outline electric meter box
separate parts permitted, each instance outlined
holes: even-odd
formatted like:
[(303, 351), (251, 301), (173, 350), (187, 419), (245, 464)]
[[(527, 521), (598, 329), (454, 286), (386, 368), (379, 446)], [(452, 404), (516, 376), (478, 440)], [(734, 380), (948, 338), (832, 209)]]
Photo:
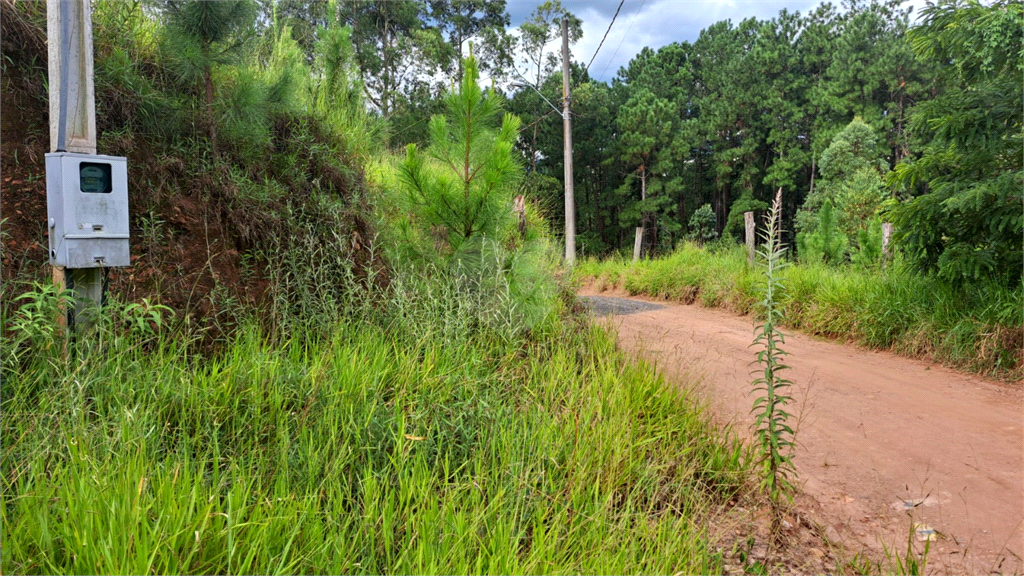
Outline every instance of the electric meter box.
[(73, 269), (130, 266), (127, 163), (124, 157), (59, 152), (45, 154), (50, 264)]

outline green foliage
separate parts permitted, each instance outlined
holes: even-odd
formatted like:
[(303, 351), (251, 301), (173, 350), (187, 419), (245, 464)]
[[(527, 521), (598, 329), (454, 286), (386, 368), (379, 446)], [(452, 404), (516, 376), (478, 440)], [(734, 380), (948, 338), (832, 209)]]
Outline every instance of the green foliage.
[(745, 190), (738, 199), (734, 202), (730, 208), (728, 217), (723, 232), (738, 237), (742, 237), (745, 232), (745, 212), (751, 211), (757, 213), (761, 213), (765, 211), (769, 208), (769, 204), (763, 201), (759, 200), (753, 198), (750, 190)]
[(879, 162), (880, 158), (878, 147), (878, 139), (873, 129), (856, 116), (846, 127), (833, 138), (829, 146), (821, 155), (819, 166), (823, 179), (827, 182), (840, 182), (849, 178), (856, 172), (867, 169), (879, 170), (883, 169)]
[(559, 0), (547, 0), (535, 8), (528, 19), (520, 25), (520, 38), (518, 44), (526, 60), (525, 65), (535, 71), (534, 86), (538, 89), (545, 79), (559, 66), (560, 59), (547, 51), (548, 45), (554, 40), (561, 37), (561, 20), (568, 19), (568, 33), (570, 45), (575, 44), (582, 36), (582, 21), (566, 9)]
[(363, 89), (352, 43), (352, 29), (347, 26), (332, 25), (320, 30), (312, 66), (313, 78), (311, 84), (311, 108), (320, 117), (325, 119), (328, 126), (344, 137), (347, 147), (346, 152), (351, 156), (365, 157), (380, 147), (380, 135), (383, 130), (381, 122), (367, 115), (362, 96)]
[(790, 479), (797, 475), (792, 463), (794, 433), (788, 422), (790, 414), (784, 410), (792, 398), (784, 391), (793, 383), (781, 377), (780, 373), (789, 367), (782, 363), (786, 352), (779, 347), (784, 343), (784, 336), (777, 327), (786, 319), (779, 300), (784, 288), (779, 272), (789, 264), (783, 259), (786, 250), (780, 241), (781, 190), (766, 218), (766, 230), (762, 233), (763, 247), (757, 252), (764, 267), (764, 283), (761, 287), (763, 298), (755, 309), (756, 318), (761, 322), (755, 332), (756, 336), (752, 345), (760, 348), (757, 354), (757, 361), (763, 369), (763, 375), (752, 382), (754, 392), (758, 394), (753, 405), (752, 412), (755, 416), (754, 427), (760, 453), (758, 464), (761, 469), (760, 482), (778, 511), (781, 496), (790, 497), (794, 487)]
[(519, 119), (506, 113), (497, 132), (493, 128), (501, 113), (501, 101), (493, 92), (482, 90), (478, 84), (475, 60), (471, 55), (464, 65), (465, 73), (459, 89), (451, 91), (445, 98), (446, 114), (432, 117), (430, 123), (431, 145), (428, 153), (441, 169), (428, 171), (425, 159), (415, 144), (408, 145), (406, 158), (400, 168), (402, 183), (409, 195), (410, 202), (427, 227), (442, 227), (451, 248), (458, 250), (463, 243), (477, 234), (495, 238), (511, 214), (511, 195), (520, 171), (512, 153), (519, 126)]
[(649, 169), (652, 155), (660, 148), (668, 144), (672, 128), (671, 114), (672, 110), (669, 102), (644, 89), (638, 89), (619, 110), (617, 122), (620, 131), (621, 145), (620, 149), (624, 160), (633, 165)]
[(705, 204), (695, 211), (691, 217), (689, 223), (690, 232), (688, 238), (694, 241), (699, 245), (715, 240), (718, 236), (716, 226), (716, 219), (710, 204)]
[[(844, 131), (855, 117), (873, 140), (869, 164), (878, 174), (852, 172), (833, 178), (857, 180), (830, 192), (841, 229), (854, 241), (890, 194), (880, 180), (888, 168), (913, 152), (907, 113), (916, 103), (930, 98), (935, 66), (915, 59), (906, 38), (909, 12), (894, 1), (852, 1), (842, 8), (827, 3), (805, 14), (783, 11), (768, 20), (752, 18), (709, 25), (695, 41), (642, 49), (608, 85), (592, 81), (582, 70), (573, 69), (574, 165), (577, 169), (579, 236), (599, 240), (611, 252), (631, 249), (634, 229), (642, 214), (647, 214), (645, 247), (671, 245), (692, 214), (703, 204), (712, 204), (722, 231), (741, 232), (744, 211), (765, 209), (778, 187), (795, 191), (784, 200), (783, 219), (788, 222), (803, 203), (806, 192), (829, 186), (818, 179), (817, 162), (836, 135)], [(529, 91), (518, 91), (512, 102), (534, 134), (524, 135), (522, 149), (528, 158), (537, 158), (536, 170), (560, 179), (561, 131), (555, 114), (543, 117), (547, 107)], [(543, 80), (535, 85), (554, 103), (560, 96), (560, 85)], [(636, 207), (637, 189), (646, 185), (657, 206)], [(823, 198), (818, 195), (810, 212), (802, 212), (803, 219), (815, 220)], [(797, 226), (796, 232), (812, 232), (816, 221)]]
[(492, 91), (483, 91), (478, 84), (475, 58), (471, 56), (463, 63), (464, 75), (459, 90), (450, 92), (445, 99), (446, 115), (433, 117), (430, 123), (431, 145), (425, 157), (413, 143), (408, 146), (406, 158), (398, 167), (398, 180), (406, 195), (404, 200), (412, 219), (400, 215), (392, 219), (404, 253), (420, 264), (438, 262), (447, 267), (447, 272), (469, 286), (480, 309), (491, 311), (485, 316), (508, 328), (508, 334), (537, 325), (552, 309), (555, 292), (552, 276), (557, 261), (546, 238), (527, 214), (523, 215), (522, 228), (512, 215), (512, 198), (521, 177), (521, 170), (513, 153), (519, 125), (517, 117), (505, 113), (498, 130), (493, 129), (501, 114), (502, 100)]
[(371, 1), (347, 0), (340, 8), (339, 15), (352, 31), (351, 36), (362, 84), (368, 99), (385, 119), (390, 118), (405, 102), (404, 88), (408, 84), (415, 84), (416, 77), (433, 75), (451, 53), (438, 30), (425, 24), (426, 4), (410, 0), (377, 0)]
[(813, 233), (802, 232), (797, 235), (798, 248), (802, 259), (806, 263), (824, 262), (830, 264), (839, 264), (843, 262), (848, 248), (848, 239), (844, 232), (839, 229), (836, 212), (831, 199), (826, 199), (820, 209), (816, 228)]
[(509, 16), (506, 10), (506, 0), (489, 1), (481, 0), (467, 0), (460, 2), (451, 2), (443, 0), (429, 0), (430, 14), (431, 19), (436, 22), (440, 32), (447, 37), (447, 41), (450, 51), (449, 59), (441, 65), (454, 82), (460, 82), (464, 74), (463, 63), (469, 42), (476, 38), (480, 39), (475, 47), (480, 60), (478, 64), (482, 72), (489, 72), (491, 77), (502, 76), (507, 68), (511, 66), (511, 38), (505, 29), (509, 24)]
[(920, 270), (934, 272), (950, 282), (962, 284), (990, 277), (1011, 286), (1020, 286), (1024, 270), (1024, 254), (1021, 239), (1024, 229), (1024, 208), (1021, 191), (1024, 175), (1021, 153), (1024, 112), (1024, 40), (1024, 9), (1019, 2), (1000, 1), (987, 6), (976, 1), (960, 2), (945, 1), (923, 9), (923, 23), (912, 31), (911, 40), (920, 59), (943, 64), (940, 77), (941, 92), (935, 99), (918, 104), (912, 118), (913, 129), (923, 142), (923, 153), (898, 165), (889, 182), (914, 197), (890, 211), (895, 226), (894, 241)]
[(257, 71), (247, 68), (238, 68), (222, 80), (220, 93), (214, 108), (217, 112), (216, 123), (218, 127), (217, 137), (222, 149), (226, 143), (235, 150), (237, 157), (261, 155), (270, 144), (270, 119), (268, 115), (269, 95), (268, 86)]
[(881, 262), (882, 254), (882, 223), (880, 219), (876, 217), (870, 220), (870, 223), (866, 229), (861, 229), (858, 233), (857, 249), (851, 253), (851, 259), (854, 264), (866, 268), (871, 268), (877, 266)]
[(840, 185), (835, 188), (835, 203), (838, 213), (838, 224), (840, 229), (850, 237), (856, 238), (874, 218), (883, 211), (891, 196), (885, 186), (883, 176), (874, 170), (864, 169), (854, 173)]
[[(251, 37), (253, 23), (257, 12), (255, 3), (248, 0), (230, 0), (222, 2), (170, 1), (166, 4), (167, 24), (163, 38), (163, 53), (178, 82), (188, 89), (205, 104), (205, 122), (212, 148), (217, 151), (217, 120), (215, 116), (216, 88), (214, 76), (215, 66), (235, 63), (242, 55), (242, 49)], [(228, 100), (235, 104), (242, 103), (244, 109), (252, 104), (252, 97), (247, 94), (254, 88), (243, 78), (236, 87), (241, 94)], [(239, 110), (229, 107), (230, 112)]]
[(893, 569), (892, 573), (902, 576), (920, 576), (927, 574), (926, 570), (928, 557), (932, 540), (926, 540), (922, 551), (918, 552), (914, 546), (916, 528), (917, 524), (911, 521), (908, 533), (906, 551), (903, 555), (897, 550), (890, 550), (887, 545), (882, 547)]
[(268, 66), (263, 75), (267, 88), (266, 102), (271, 112), (278, 114), (301, 112), (305, 107), (310, 89), (308, 85), (310, 72), (300, 45), (293, 39), (291, 27), (279, 27), (273, 43)]
[(888, 195), (883, 181), (888, 170), (882, 157), (875, 131), (860, 118), (857, 117), (833, 138), (829, 146), (821, 155), (819, 166), (822, 178), (813, 192), (807, 196), (796, 220), (798, 230), (807, 233), (814, 233), (819, 225), (820, 212), (825, 201), (831, 201), (836, 212), (835, 217), (839, 229), (848, 237), (857, 238), (881, 209)]
[(101, 309), (87, 308), (81, 311), (79, 318), (88, 316), (88, 325), (80, 324), (75, 338), (69, 338), (62, 318), (68, 310), (76, 307), (74, 293), (51, 284), (32, 283), (15, 300), (21, 303), (8, 321), (4, 322), (1, 331), (6, 352), (0, 369), (6, 375), (36, 370), (69, 372), (75, 359), (89, 355), (100, 357), (112, 350), (120, 349), (128, 342), (141, 349), (167, 336), (173, 310), (144, 298), (140, 302), (123, 302), (113, 296)]
[(658, 247), (657, 226), (668, 222), (674, 231), (682, 226), (665, 217), (667, 210), (673, 204), (665, 190), (657, 190), (666, 184), (655, 176), (664, 160), (659, 154), (667, 148), (671, 140), (672, 118), (673, 111), (671, 103), (666, 99), (658, 97), (647, 89), (638, 89), (619, 109), (616, 123), (619, 129), (619, 143), (620, 159), (628, 166), (634, 167), (639, 176), (640, 196), (638, 203), (635, 191), (637, 177), (628, 176), (619, 192), (624, 199), (620, 220), (632, 219), (645, 230), (644, 251), (645, 255)]
[(934, 70), (930, 65), (916, 60), (906, 37), (912, 9), (895, 0), (862, 0), (849, 3), (844, 15), (839, 18), (830, 47), (831, 51), (824, 59), (827, 64), (821, 83), (812, 90), (811, 101), (833, 125), (821, 131), (826, 138), (839, 131), (852, 117), (859, 117), (878, 134), (889, 166), (906, 156), (909, 150), (907, 123), (908, 111), (914, 102), (929, 97)]
[(353, 100), (358, 101), (360, 89), (357, 72), (354, 68), (354, 50), (351, 43), (352, 30), (348, 27), (333, 26), (322, 30), (316, 47), (314, 68), (320, 80), (314, 86), (313, 100), (318, 109), (325, 113), (334, 106), (344, 106)]
[(21, 573), (413, 572), (418, 573), (660, 572), (718, 573), (724, 562), (709, 539), (706, 520), (739, 495), (747, 478), (744, 446), (718, 431), (689, 397), (663, 380), (651, 366), (626, 358), (607, 331), (560, 321), (539, 328), (533, 339), (508, 343), (469, 329), (480, 317), (456, 282), (428, 283), (430, 291), (408, 290), (418, 276), (396, 278), (403, 288), (388, 294), (388, 307), (370, 307), (323, 338), (297, 332), (289, 339), (274, 339), (250, 326), (238, 332), (213, 358), (197, 358), (182, 339), (165, 333), (157, 340), (124, 339), (103, 350), (87, 350), (70, 366), (54, 366), (55, 355), (37, 354), (19, 368), (4, 367), (2, 509), (3, 571)]
[(92, 15), (93, 21), (95, 79), (97, 95), (97, 119), (103, 124), (121, 126), (132, 132), (147, 134), (167, 140), (181, 132), (184, 119), (180, 102), (160, 88), (160, 84), (143, 72), (140, 62), (150, 62), (156, 59), (158, 42), (167, 31), (143, 12), (138, 3), (118, 2), (104, 2), (95, 4)]
[(62, 331), (58, 322), (63, 311), (75, 305), (73, 295), (70, 291), (58, 289), (57, 285), (36, 283), (27, 291), (17, 296), (14, 300), (22, 302), (9, 323), (5, 323), (6, 334), (9, 338), (3, 365), (5, 369), (12, 369), (18, 366), (26, 356), (40, 355), (47, 356), (62, 352), (51, 350), (54, 346), (63, 350), (64, 341)]

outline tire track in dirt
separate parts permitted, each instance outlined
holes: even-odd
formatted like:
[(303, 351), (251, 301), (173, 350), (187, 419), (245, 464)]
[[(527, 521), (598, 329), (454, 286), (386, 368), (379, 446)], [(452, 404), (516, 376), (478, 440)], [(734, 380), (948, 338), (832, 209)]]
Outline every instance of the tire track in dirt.
[[(884, 547), (904, 553), (913, 523), (922, 523), (938, 531), (928, 556), (929, 573), (1021, 573), (1024, 569), (1024, 399), (1020, 384), (1008, 385), (885, 352), (871, 351), (784, 330), (789, 379), (794, 382), (792, 411), (799, 416), (795, 462), (805, 497), (797, 501), (822, 527), (829, 540), (881, 555)], [(750, 390), (753, 330), (752, 318), (694, 305), (679, 305), (634, 298), (619, 292), (602, 295), (586, 288), (580, 295), (600, 311), (618, 328), (620, 345), (655, 362), (664, 374), (682, 381), (699, 382), (698, 394), (707, 400), (719, 417), (743, 430), (752, 423)], [(631, 307), (618, 298), (645, 304)]]

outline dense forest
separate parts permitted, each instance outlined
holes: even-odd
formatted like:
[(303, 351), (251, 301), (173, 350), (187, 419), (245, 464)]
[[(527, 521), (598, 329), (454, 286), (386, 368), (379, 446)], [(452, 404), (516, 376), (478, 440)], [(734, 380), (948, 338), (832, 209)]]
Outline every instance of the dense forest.
[[(851, 1), (838, 6), (826, 2), (806, 14), (783, 11), (770, 20), (721, 21), (703, 30), (698, 39), (641, 51), (608, 83), (593, 80), (584, 64), (590, 55), (575, 54), (572, 65), (575, 185), (580, 250), (597, 255), (632, 249), (634, 228), (643, 224), (645, 254), (665, 253), (695, 231), (690, 221), (704, 204), (713, 209), (716, 233), (739, 235), (744, 211), (763, 212), (776, 191), (782, 188), (786, 237), (812, 259), (855, 259), (879, 243), (881, 220), (895, 222), (896, 241), (913, 265), (956, 282), (990, 275), (1018, 285), (1022, 274), (1021, 131), (1022, 87), (1022, 6), (1016, 2), (941, 2), (914, 15), (898, 1)], [(311, 23), (337, 18), (349, 27), (362, 89), (377, 113), (386, 121), (390, 146), (426, 139), (426, 116), (438, 107), (438, 95), (460, 72), (460, 56), (476, 49), (484, 72), (505, 86), (529, 84), (551, 102), (561, 101), (562, 82), (557, 50), (560, 19), (569, 18), (571, 42), (582, 34), (581, 22), (556, 0), (541, 4), (518, 29), (510, 31), (503, 2), (352, 2), (316, 15), (292, 5), (286, 17), (301, 45), (312, 45), (316, 35)], [(523, 88), (509, 93), (509, 109), (523, 120), (519, 145), (527, 167), (527, 192), (555, 222), (563, 220), (562, 128), (560, 119), (534, 90)], [(827, 211), (825, 231), (819, 224), (821, 210)]]
[[(957, 283), (986, 276), (1002, 284), (1019, 285), (1022, 277), (1022, 72), (1024, 16), (1020, 2), (945, 0), (913, 14), (897, 0), (848, 0), (837, 6), (827, 2), (804, 14), (784, 10), (771, 20), (720, 21), (703, 30), (697, 39), (641, 51), (607, 83), (592, 79), (588, 67), (596, 54), (572, 54), (571, 81), (578, 246), (582, 255), (605, 255), (632, 250), (635, 227), (644, 226), (644, 255), (668, 254), (681, 240), (704, 234), (713, 212), (714, 236), (740, 236), (744, 211), (762, 214), (777, 190), (783, 190), (783, 237), (805, 260), (846, 261), (875, 258), (883, 221), (895, 223), (895, 243), (913, 267)], [(171, 134), (180, 122), (204, 129), (215, 153), (221, 140), (236, 142), (241, 153), (258, 153), (267, 147), (274, 113), (310, 104), (363, 125), (357, 150), (380, 145), (397, 152), (408, 143), (426, 144), (430, 117), (443, 109), (443, 93), (461, 79), (463, 58), (474, 53), (482, 75), (521, 120), (517, 144), (526, 173), (521, 192), (553, 222), (564, 222), (562, 121), (547, 102), (561, 102), (560, 24), (567, 18), (571, 45), (582, 36), (582, 22), (557, 0), (544, 1), (521, 25), (512, 28), (505, 1), (276, 2), (264, 0), (211, 10), (207, 22), (189, 22), (181, 2), (143, 2), (97, 11), (97, 46), (101, 80), (124, 80), (139, 89), (138, 122), (151, 121), (144, 131)], [(154, 48), (159, 75), (131, 69), (132, 59)], [(101, 111), (101, 121), (117, 127), (124, 119), (123, 98)], [(172, 103), (161, 92), (170, 87), (195, 99)], [(119, 42), (127, 25), (146, 32)], [(353, 113), (359, 107), (371, 112), (367, 119)]]

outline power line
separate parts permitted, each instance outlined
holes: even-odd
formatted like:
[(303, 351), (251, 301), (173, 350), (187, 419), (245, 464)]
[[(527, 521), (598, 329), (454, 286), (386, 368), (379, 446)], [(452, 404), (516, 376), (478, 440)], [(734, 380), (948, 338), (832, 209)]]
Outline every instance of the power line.
[[(634, 18), (634, 22), (631, 22), (618, 46), (613, 54), (610, 58), (605, 68), (602, 72), (601, 76), (603, 77), (612, 63), (620, 48), (625, 39), (627, 38), (635, 20)], [(646, 0), (642, 0), (640, 7), (634, 15), (639, 15), (640, 11), (642, 10)]]
[(625, 0), (621, 0), (619, 5), (601, 41), (585, 70), (585, 72), (588, 72), (590, 67), (593, 63), (596, 57), (607, 37), (621, 9), (624, 4)]

